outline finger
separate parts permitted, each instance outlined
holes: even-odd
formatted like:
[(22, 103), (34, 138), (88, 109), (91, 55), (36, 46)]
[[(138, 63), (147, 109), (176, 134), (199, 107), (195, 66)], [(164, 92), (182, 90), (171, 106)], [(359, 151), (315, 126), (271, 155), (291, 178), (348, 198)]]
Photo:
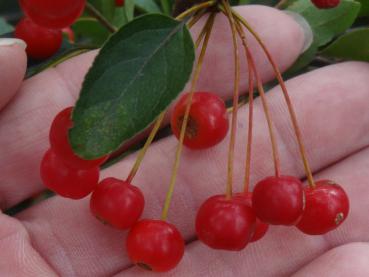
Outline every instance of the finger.
[(24, 77), (26, 69), (27, 60), (25, 50), (26, 44), (22, 40), (16, 39), (0, 38), (0, 82), (1, 86), (0, 99), (0, 110), (4, 107), (15, 94), (19, 88)]
[[(177, 268), (167, 276), (191, 276), (191, 272), (216, 272), (221, 276), (240, 276), (247, 271), (247, 276), (290, 276), (307, 264), (316, 259), (313, 264), (328, 273), (336, 263), (340, 263), (340, 259), (331, 259), (332, 263), (324, 268), (319, 257), (331, 249), (335, 247), (353, 242), (369, 242), (369, 221), (366, 214), (369, 209), (367, 198), (369, 191), (367, 184), (369, 176), (367, 169), (369, 165), (369, 147), (365, 151), (355, 154), (314, 176), (317, 180), (322, 179), (334, 179), (343, 186), (349, 196), (351, 204), (349, 217), (338, 229), (323, 236), (311, 236), (305, 235), (293, 227), (271, 226), (268, 232), (262, 240), (248, 245), (244, 251), (236, 252), (217, 251), (209, 248), (199, 241), (195, 241), (187, 245), (185, 257)], [(137, 268), (123, 274), (129, 276), (139, 272)], [(328, 276), (323, 273), (317, 276)], [(348, 251), (347, 255), (354, 254)], [(358, 266), (363, 263), (359, 260)], [(307, 272), (308, 265), (303, 273)], [(359, 270), (363, 270), (362, 265)]]
[[(0, 119), (0, 145), (6, 145), (6, 149), (2, 153), (0, 160), (0, 207), (9, 207), (30, 196), (43, 188), (38, 171), (41, 158), (48, 146), (48, 132), (52, 119), (61, 109), (74, 104), (82, 82), (82, 78), (91, 64), (94, 53), (90, 53), (70, 60), (55, 69), (50, 69), (26, 81), (16, 99), (2, 113)], [(284, 13), (270, 8), (258, 6), (238, 8), (241, 14), (250, 19), (251, 24), (260, 32), (276, 57), (280, 66), (285, 69), (296, 59), (303, 43), (303, 33), (297, 23)], [(221, 24), (215, 23), (220, 30), (215, 32), (221, 41), (215, 41), (209, 48), (209, 57), (217, 59), (217, 68), (209, 60), (203, 70), (203, 77), (209, 84), (213, 81), (220, 85), (224, 82), (231, 83), (233, 82), (217, 75), (224, 71), (231, 70), (233, 61), (229, 58), (231, 41), (227, 44), (222, 40), (228, 37), (220, 34), (224, 32), (228, 33), (228, 29), (222, 28), (223, 20), (220, 15), (219, 20)], [(260, 71), (265, 79), (271, 78), (270, 69), (265, 62), (258, 59)], [(222, 96), (231, 95), (231, 89), (224, 91), (218, 91)], [(265, 18), (261, 21), (254, 13), (262, 14)], [(278, 50), (282, 47), (289, 50), (282, 53)], [(219, 46), (225, 49), (223, 53), (218, 52)], [(277, 26), (281, 31), (277, 33), (273, 30)]]
[(369, 250), (369, 243), (353, 243), (341, 246), (328, 251), (323, 255), (313, 261), (291, 276), (295, 277), (324, 276), (328, 277), (345, 276), (356, 276), (360, 277), (369, 276), (369, 268), (368, 264)]
[(15, 219), (0, 213), (0, 248), (4, 250), (0, 252), (0, 276), (51, 276), (49, 277), (57, 276), (45, 261), (33, 247), (27, 232), (22, 224)]
[[(369, 65), (361, 63), (346, 63), (318, 70), (292, 80), (287, 83), (298, 113), (304, 138), (309, 150), (309, 159), (315, 170), (323, 168), (369, 144), (369, 138), (362, 133), (369, 127), (369, 119), (366, 102), (369, 96), (369, 91), (366, 87)], [(110, 274), (128, 266), (130, 261), (124, 257), (123, 234), (102, 225), (89, 214), (88, 199), (75, 202), (57, 196), (23, 213), (20, 217), (25, 223), (34, 241), (34, 245), (46, 257), (50, 257), (48, 262), (61, 269), (60, 258), (60, 244), (71, 247), (67, 253), (75, 267), (83, 262), (95, 265), (89, 274)], [(169, 216), (169, 220), (178, 226), (186, 239), (194, 238), (194, 218), (199, 205), (210, 195), (224, 192), (226, 181), (226, 161), (228, 145), (227, 140), (210, 150), (204, 151), (184, 151), (181, 162), (181, 166)], [(133, 183), (140, 187), (145, 195), (146, 203), (144, 218), (157, 218), (160, 214), (169, 181), (177, 140), (171, 137), (152, 145), (136, 178)], [(280, 92), (274, 90), (267, 95), (273, 110), (274, 121), (279, 128), (283, 173), (302, 177), (303, 173), (298, 153), (293, 143), (294, 137), (289, 126)], [(255, 103), (255, 140), (252, 164), (252, 173), (254, 181), (273, 173), (267, 130), (259, 99)], [(285, 228), (272, 228), (271, 234), (276, 233), (272, 240), (262, 240), (271, 243), (277, 243), (273, 249), (288, 249), (286, 245), (278, 244), (286, 234), (296, 242), (287, 254), (299, 249), (305, 249), (308, 244), (322, 243), (321, 236), (312, 241), (292, 228), (287, 234)], [(243, 166), (247, 123), (243, 124), (248, 109), (241, 109), (239, 118), (235, 170), (235, 184), (239, 186), (243, 178)], [(359, 189), (357, 193), (348, 192), (357, 206), (349, 217), (354, 219), (356, 214), (363, 216), (360, 206), (365, 207), (364, 197), (369, 187), (357, 186), (350, 182), (342, 182), (351, 189)], [(125, 179), (134, 161), (134, 155), (103, 172), (103, 176), (112, 176)], [(349, 239), (364, 238), (369, 232), (369, 226), (361, 224), (356, 233), (345, 233), (338, 242), (342, 242), (342, 237)], [(317, 107), (315, 112), (311, 112), (318, 101), (324, 104), (324, 109)], [(356, 163), (358, 169), (367, 168), (367, 163)], [(83, 259), (75, 249), (82, 246), (83, 246)], [(263, 253), (269, 251), (269, 244), (265, 244)], [(302, 248), (301, 241), (307, 240)], [(362, 116), (361, 120), (357, 120), (358, 116)]]

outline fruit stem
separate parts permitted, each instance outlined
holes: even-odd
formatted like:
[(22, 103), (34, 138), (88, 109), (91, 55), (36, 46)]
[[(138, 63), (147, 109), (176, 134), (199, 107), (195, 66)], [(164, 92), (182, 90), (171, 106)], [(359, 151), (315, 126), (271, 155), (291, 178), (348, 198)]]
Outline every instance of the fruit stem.
[(301, 131), (300, 130), (295, 112), (290, 98), (286, 87), (279, 69), (274, 60), (263, 41), (244, 18), (234, 10), (232, 12), (237, 19), (242, 25), (246, 27), (248, 31), (252, 34), (262, 48), (272, 66), (281, 88), (286, 102), (291, 119), (295, 133), (298, 144), (305, 171), (309, 184), (310, 188), (315, 188), (315, 185), (311, 170), (307, 159), (304, 145), (302, 139)]
[(191, 83), (191, 87), (182, 124), (178, 143), (175, 155), (175, 159), (174, 163), (168, 191), (166, 197), (161, 217), (162, 220), (166, 220), (167, 218), (176, 180), (180, 162), (180, 158), (183, 147), (183, 143), (184, 139), (190, 111), (192, 100), (200, 73), (208, 44), (214, 21), (216, 14), (212, 13), (207, 20), (204, 26), (207, 30), (201, 49), (194, 73), (193, 78)]
[(226, 199), (231, 199), (233, 192), (233, 171), (234, 157), (236, 137), (237, 125), (238, 103), (239, 93), (240, 71), (239, 53), (236, 33), (236, 29), (234, 19), (232, 15), (231, 8), (227, 0), (222, 0), (222, 4), (224, 8), (231, 28), (232, 34), (232, 38), (234, 50), (234, 62), (235, 66), (234, 85), (233, 102), (233, 106), (231, 126), (230, 140), (228, 154), (227, 177), (226, 195)]
[(212, 0), (196, 5), (192, 6), (192, 7), (180, 14), (174, 19), (179, 20), (181, 20), (188, 16), (189, 15), (202, 9), (204, 9), (215, 5), (216, 3), (216, 1)]
[(159, 130), (165, 116), (165, 112), (162, 112), (159, 116), (150, 133), (143, 147), (140, 151), (132, 168), (126, 180), (129, 183), (131, 183), (137, 172), (141, 164), (148, 149), (155, 137), (158, 131)]
[[(253, 106), (254, 100), (254, 86), (253, 69), (250, 60), (246, 52), (247, 61), (248, 65), (248, 75), (249, 91), (248, 96), (249, 94), (249, 103), (248, 126), (247, 143), (246, 156), (245, 168), (244, 187), (244, 193), (248, 193), (249, 192), (250, 182), (251, 156), (253, 131), (253, 116), (254, 104)], [(247, 40), (243, 37), (245, 33), (239, 33), (241, 39), (244, 46), (245, 48), (246, 41)]]
[(212, 20), (207, 20), (205, 24), (197, 38), (195, 43), (195, 47), (198, 48), (201, 43), (206, 35), (208, 31), (208, 28), (210, 28), (210, 25), (213, 24)]
[(258, 89), (261, 99), (265, 116), (267, 121), (269, 134), (272, 147), (272, 152), (275, 170), (275, 176), (280, 177), (280, 162), (278, 149), (274, 132), (270, 111), (265, 94), (265, 93), (260, 76), (256, 68), (255, 62), (248, 45), (247, 42), (245, 33), (238, 21), (236, 24), (238, 33), (241, 39), (244, 48), (248, 63), (249, 68), (254, 73)]
[(194, 14), (194, 15), (188, 23), (188, 25), (187, 23), (189, 29), (191, 29), (203, 16), (206, 12), (205, 8), (204, 10), (201, 10)]
[(114, 26), (101, 14), (99, 10), (98, 10), (91, 4), (87, 1), (86, 2), (85, 10), (93, 17), (103, 25), (109, 32), (114, 33), (118, 30), (115, 26)]

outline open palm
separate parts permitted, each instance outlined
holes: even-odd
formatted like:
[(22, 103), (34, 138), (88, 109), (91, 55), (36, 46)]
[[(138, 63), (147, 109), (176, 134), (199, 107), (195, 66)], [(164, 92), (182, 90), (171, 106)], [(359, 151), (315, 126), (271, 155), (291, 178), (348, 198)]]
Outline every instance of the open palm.
[[(293, 227), (271, 227), (264, 238), (240, 252), (213, 251), (195, 239), (194, 218), (199, 205), (210, 195), (221, 193), (225, 190), (228, 139), (210, 150), (202, 151), (184, 150), (175, 194), (169, 214), (169, 221), (176, 225), (185, 237), (187, 244), (183, 261), (167, 276), (369, 276), (369, 182), (369, 82), (369, 64), (351, 62), (330, 66), (302, 75), (287, 82), (301, 127), (310, 162), (316, 179), (331, 178), (344, 187), (352, 201), (348, 220), (337, 230), (322, 236), (306, 236)], [(76, 201), (55, 196), (28, 209), (12, 218), (0, 213), (0, 276), (126, 276), (151, 274), (132, 266), (125, 252), (125, 233), (100, 224), (89, 212), (89, 198)], [(39, 165), (42, 155), (48, 147), (48, 130), (53, 117), (63, 108), (73, 105), (79, 92), (83, 78), (96, 52), (84, 54), (22, 82), (26, 60), (23, 49), (17, 45), (0, 48), (0, 146), (0, 207), (4, 210), (43, 190), (39, 175)], [(260, 6), (238, 7), (239, 12), (248, 19), (263, 38), (282, 70), (291, 65), (303, 48), (304, 38), (302, 30), (291, 17), (277, 10)], [(170, 176), (177, 139), (169, 137), (152, 145), (133, 183), (143, 190), (146, 200), (144, 217), (159, 218)], [(225, 98), (231, 98), (233, 80), (232, 43), (226, 18), (219, 16), (197, 89), (213, 91)], [(281, 154), (282, 173), (304, 178), (303, 169), (285, 104), (278, 87), (268, 93)], [(252, 183), (274, 172), (267, 129), (260, 101), (255, 102), (255, 133), (252, 161)], [(238, 127), (235, 175), (236, 189), (241, 190), (246, 142), (247, 106), (240, 110)], [(125, 178), (136, 158), (132, 155), (104, 171), (101, 175)], [(272, 70), (253, 40), (251, 44), (263, 81), (273, 79)], [(244, 74), (241, 83), (241, 92), (247, 89), (247, 69), (243, 58), (242, 65)]]

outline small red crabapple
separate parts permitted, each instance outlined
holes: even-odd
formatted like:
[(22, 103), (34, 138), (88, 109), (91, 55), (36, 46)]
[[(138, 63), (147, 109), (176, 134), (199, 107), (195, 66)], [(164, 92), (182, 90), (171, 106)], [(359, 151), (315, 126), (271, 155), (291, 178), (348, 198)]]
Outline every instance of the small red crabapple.
[(26, 50), (27, 55), (31, 58), (37, 60), (41, 60), (49, 58), (57, 52), (61, 46), (62, 42), (62, 31), (58, 30), (49, 29), (36, 24), (28, 18), (24, 18), (16, 25), (15, 32), (15, 37), (21, 39), (25, 41), (27, 45)]
[(157, 272), (166, 272), (176, 267), (183, 257), (185, 244), (181, 234), (174, 225), (162, 220), (143, 219), (137, 222), (131, 229), (127, 237), (126, 244), (128, 255), (132, 262), (144, 269)]
[[(222, 141), (225, 137), (228, 131), (229, 124), (227, 111), (223, 100), (218, 96), (212, 93), (206, 92), (196, 92), (193, 96), (184, 141), (185, 146), (192, 149), (203, 149), (212, 147)], [(179, 138), (182, 125), (186, 109), (187, 102), (189, 98), (189, 94), (184, 94), (175, 105), (171, 118), (171, 127), (174, 134), (177, 138)]]
[(237, 251), (244, 249), (249, 242), (255, 230), (256, 217), (251, 207), (246, 204), (244, 200), (239, 197), (234, 197), (228, 200), (225, 195), (216, 195), (209, 198), (202, 204), (197, 213), (196, 218), (196, 232), (199, 239), (208, 246), (215, 249), (219, 249)]
[(54, 152), (50, 148), (45, 154), (42, 160), (40, 168), (41, 178), (45, 186), (60, 195), (64, 197), (75, 199), (80, 199), (91, 193), (98, 184), (99, 174), (99, 168), (97, 167), (86, 169), (87, 170), (71, 168), (64, 164)]
[(125, 181), (110, 177), (101, 181), (92, 193), (90, 201), (90, 210), (97, 218), (105, 223), (107, 223), (116, 228), (121, 229), (127, 229), (137, 222), (143, 211), (144, 207), (144, 197), (140, 189)]
[(259, 181), (254, 188), (252, 198), (252, 206), (258, 218), (266, 223), (276, 225), (295, 225), (302, 215), (304, 208), (304, 192), (302, 183), (298, 178), (290, 176), (271, 176)]
[(303, 232), (310, 235), (321, 235), (335, 229), (342, 224), (347, 217), (349, 212), (349, 199), (346, 193), (341, 186), (330, 180), (322, 180), (316, 182), (316, 188), (311, 188), (309, 187), (305, 188), (306, 206), (301, 219), (297, 225), (297, 228)]

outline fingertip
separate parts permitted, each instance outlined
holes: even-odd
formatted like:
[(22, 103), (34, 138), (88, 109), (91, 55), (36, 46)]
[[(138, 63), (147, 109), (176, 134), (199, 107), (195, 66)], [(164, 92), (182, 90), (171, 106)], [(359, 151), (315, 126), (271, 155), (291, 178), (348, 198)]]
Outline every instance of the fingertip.
[(25, 50), (26, 44), (22, 41), (18, 39), (0, 39), (0, 84), (1, 88), (0, 99), (0, 109), (3, 108), (16, 93), (21, 85), (22, 82), (25, 75), (27, 64), (27, 58)]
[(282, 70), (286, 70), (299, 56), (306, 49), (306, 44), (310, 43), (312, 33), (309, 33), (307, 23), (301, 16), (294, 13), (287, 12), (271, 7), (263, 5), (244, 5), (235, 8), (250, 24), (260, 36)]
[[(290, 15), (271, 7), (260, 5), (247, 5), (234, 7), (234, 8), (249, 24), (261, 38), (281, 71), (288, 69), (297, 59), (305, 47), (305, 34), (304, 30), (298, 22)], [(223, 14), (218, 14), (214, 24), (214, 30), (211, 35), (209, 43), (209, 47), (204, 60), (202, 72), (197, 86), (198, 90), (206, 90), (215, 92), (224, 98), (228, 98), (232, 95), (233, 87), (234, 69), (233, 50), (231, 31), (228, 21)], [(274, 71), (261, 48), (249, 32), (245, 34), (249, 42), (250, 49), (253, 54), (257, 68), (263, 81), (266, 82), (274, 79)], [(242, 76), (247, 76), (247, 64), (241, 42), (239, 42), (241, 69)], [(192, 32), (195, 39), (204, 23), (205, 18), (195, 25)], [(248, 84), (247, 77), (240, 79), (240, 91), (247, 91)]]

